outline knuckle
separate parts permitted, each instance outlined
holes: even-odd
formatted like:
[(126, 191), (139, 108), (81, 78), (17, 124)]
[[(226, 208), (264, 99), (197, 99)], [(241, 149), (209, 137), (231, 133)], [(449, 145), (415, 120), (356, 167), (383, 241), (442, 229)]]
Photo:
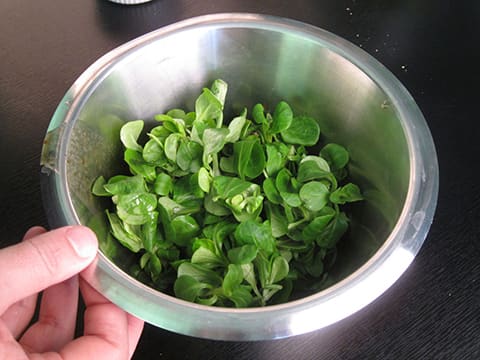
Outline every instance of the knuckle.
[(40, 260), (40, 265), (48, 274), (52, 276), (56, 274), (58, 268), (60, 255), (59, 250), (52, 246), (46, 241), (41, 244), (38, 243), (38, 241), (33, 241), (29, 239), (25, 241), (34, 249), (34, 250)]
[(43, 327), (43, 332), (48, 333), (52, 331), (50, 330), (55, 330), (60, 333), (63, 333), (68, 332), (69, 329), (66, 327), (62, 320), (58, 318), (54, 315), (42, 315), (39, 320), (37, 324), (38, 324)]

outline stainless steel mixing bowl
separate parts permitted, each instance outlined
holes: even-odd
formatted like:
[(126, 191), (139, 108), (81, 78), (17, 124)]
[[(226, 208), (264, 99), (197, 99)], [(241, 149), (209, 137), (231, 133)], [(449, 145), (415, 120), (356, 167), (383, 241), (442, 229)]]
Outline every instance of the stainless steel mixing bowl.
[[(413, 260), (425, 238), (432, 220), (438, 191), (438, 169), (434, 145), (423, 116), (409, 93), (387, 69), (361, 49), (326, 31), (295, 21), (254, 14), (217, 14), (186, 20), (142, 36), (108, 53), (86, 70), (68, 91), (56, 110), (46, 136), (42, 157), (42, 184), (46, 210), (52, 226), (81, 223), (92, 227), (98, 234), (102, 249), (113, 249), (116, 255), (108, 259), (101, 250), (87, 279), (101, 293), (127, 311), (157, 326), (180, 333), (206, 338), (230, 340), (251, 340), (279, 338), (319, 329), (346, 317), (370, 303), (395, 282)], [(193, 101), (202, 88), (220, 77), (230, 84), (226, 108), (233, 112), (257, 102), (274, 103), (284, 98), (296, 112), (308, 114), (318, 119), (325, 140), (340, 143), (348, 148), (352, 160), (349, 170), (352, 178), (363, 190), (367, 200), (354, 206), (351, 231), (339, 248), (337, 265), (330, 274), (330, 286), (318, 293), (281, 305), (247, 309), (233, 309), (209, 307), (186, 302), (158, 292), (133, 279), (127, 272), (131, 261), (127, 251), (117, 244), (104, 241), (107, 230), (103, 213), (106, 204), (90, 194), (91, 182), (100, 174), (109, 177), (121, 168), (122, 151), (118, 139), (119, 129), (123, 122), (140, 118), (151, 121), (153, 115), (174, 107), (193, 109)]]

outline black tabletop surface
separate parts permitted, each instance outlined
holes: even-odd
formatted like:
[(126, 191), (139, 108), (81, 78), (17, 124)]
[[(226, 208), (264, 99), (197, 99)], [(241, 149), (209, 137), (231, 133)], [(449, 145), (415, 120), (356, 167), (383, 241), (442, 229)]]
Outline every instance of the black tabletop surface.
[(383, 296), (352, 316), (323, 330), (282, 340), (255, 342), (225, 342), (205, 340), (174, 334), (147, 324), (134, 358), (139, 359), (411, 359), (480, 359), (480, 213), (479, 150), (480, 122), (476, 111), (479, 92), (476, 85), (480, 12), (480, 2), (473, 0), (454, 1), (442, 0), (299, 0), (295, 1), (279, 0), (156, 0), (139, 6), (122, 6), (103, 0), (22, 0), (0, 1), (0, 223), (0, 247), (18, 242), (28, 227), (38, 224), (48, 226), (42, 205), (39, 181), (39, 160), (43, 138), (53, 112), (65, 92), (79, 75), (100, 56), (119, 45), (147, 32), (189, 17), (216, 12), (255, 12), (293, 18), (321, 27), (343, 37), (366, 50), (394, 73), (412, 94), (424, 114), (436, 144), (440, 169), (440, 190), (435, 218), (424, 246), (408, 270)]

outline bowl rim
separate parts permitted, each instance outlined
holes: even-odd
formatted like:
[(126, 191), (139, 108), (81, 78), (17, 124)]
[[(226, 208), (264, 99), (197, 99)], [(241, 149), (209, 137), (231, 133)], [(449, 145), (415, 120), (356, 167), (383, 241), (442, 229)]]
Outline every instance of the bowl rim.
[[(220, 13), (191, 18), (163, 27), (132, 40), (107, 53), (96, 61), (82, 73), (67, 92), (55, 111), (46, 135), (51, 140), (42, 150), (42, 175), (42, 195), (50, 192), (49, 199), (46, 203), (48, 220), (55, 225), (81, 224), (73, 207), (66, 180), (66, 148), (78, 111), (98, 84), (111, 72), (118, 63), (135, 51), (166, 36), (199, 28), (257, 28), (302, 36), (322, 45), (349, 61), (376, 83), (387, 95), (401, 122), (410, 155), (410, 175), (406, 199), (398, 220), (391, 233), (384, 243), (369, 260), (353, 273), (337, 283), (315, 294), (283, 304), (257, 308), (237, 309), (214, 307), (190, 303), (156, 291), (129, 276), (132, 281), (127, 284), (119, 282), (125, 274), (99, 251), (95, 264), (83, 274), (89, 283), (111, 301), (127, 311), (148, 322), (174, 332), (206, 338), (224, 340), (257, 340), (279, 338), (305, 333), (325, 327), (346, 317), (366, 306), (382, 294), (403, 274), (418, 252), (425, 239), (433, 219), (438, 193), (438, 165), (434, 143), (424, 117), (411, 95), (395, 76), (372, 56), (348, 41), (323, 29), (299, 21), (268, 15), (245, 13)], [(149, 306), (139, 306), (131, 301), (140, 290), (144, 293)], [(187, 323), (176, 321), (172, 316), (181, 312), (191, 319)], [(259, 329), (251, 329), (254, 323)]]

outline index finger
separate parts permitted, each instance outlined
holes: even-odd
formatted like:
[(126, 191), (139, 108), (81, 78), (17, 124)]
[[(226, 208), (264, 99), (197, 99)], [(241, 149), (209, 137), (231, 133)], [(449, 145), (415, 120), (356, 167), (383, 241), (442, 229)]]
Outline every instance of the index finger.
[(66, 345), (60, 352), (64, 359), (86, 359), (90, 357), (96, 358), (113, 359), (129, 359), (132, 355), (143, 327), (143, 322), (129, 315), (110, 302), (95, 290), (87, 283), (82, 279), (80, 279), (80, 286), (86, 307), (84, 318), (84, 336), (81, 337)]

